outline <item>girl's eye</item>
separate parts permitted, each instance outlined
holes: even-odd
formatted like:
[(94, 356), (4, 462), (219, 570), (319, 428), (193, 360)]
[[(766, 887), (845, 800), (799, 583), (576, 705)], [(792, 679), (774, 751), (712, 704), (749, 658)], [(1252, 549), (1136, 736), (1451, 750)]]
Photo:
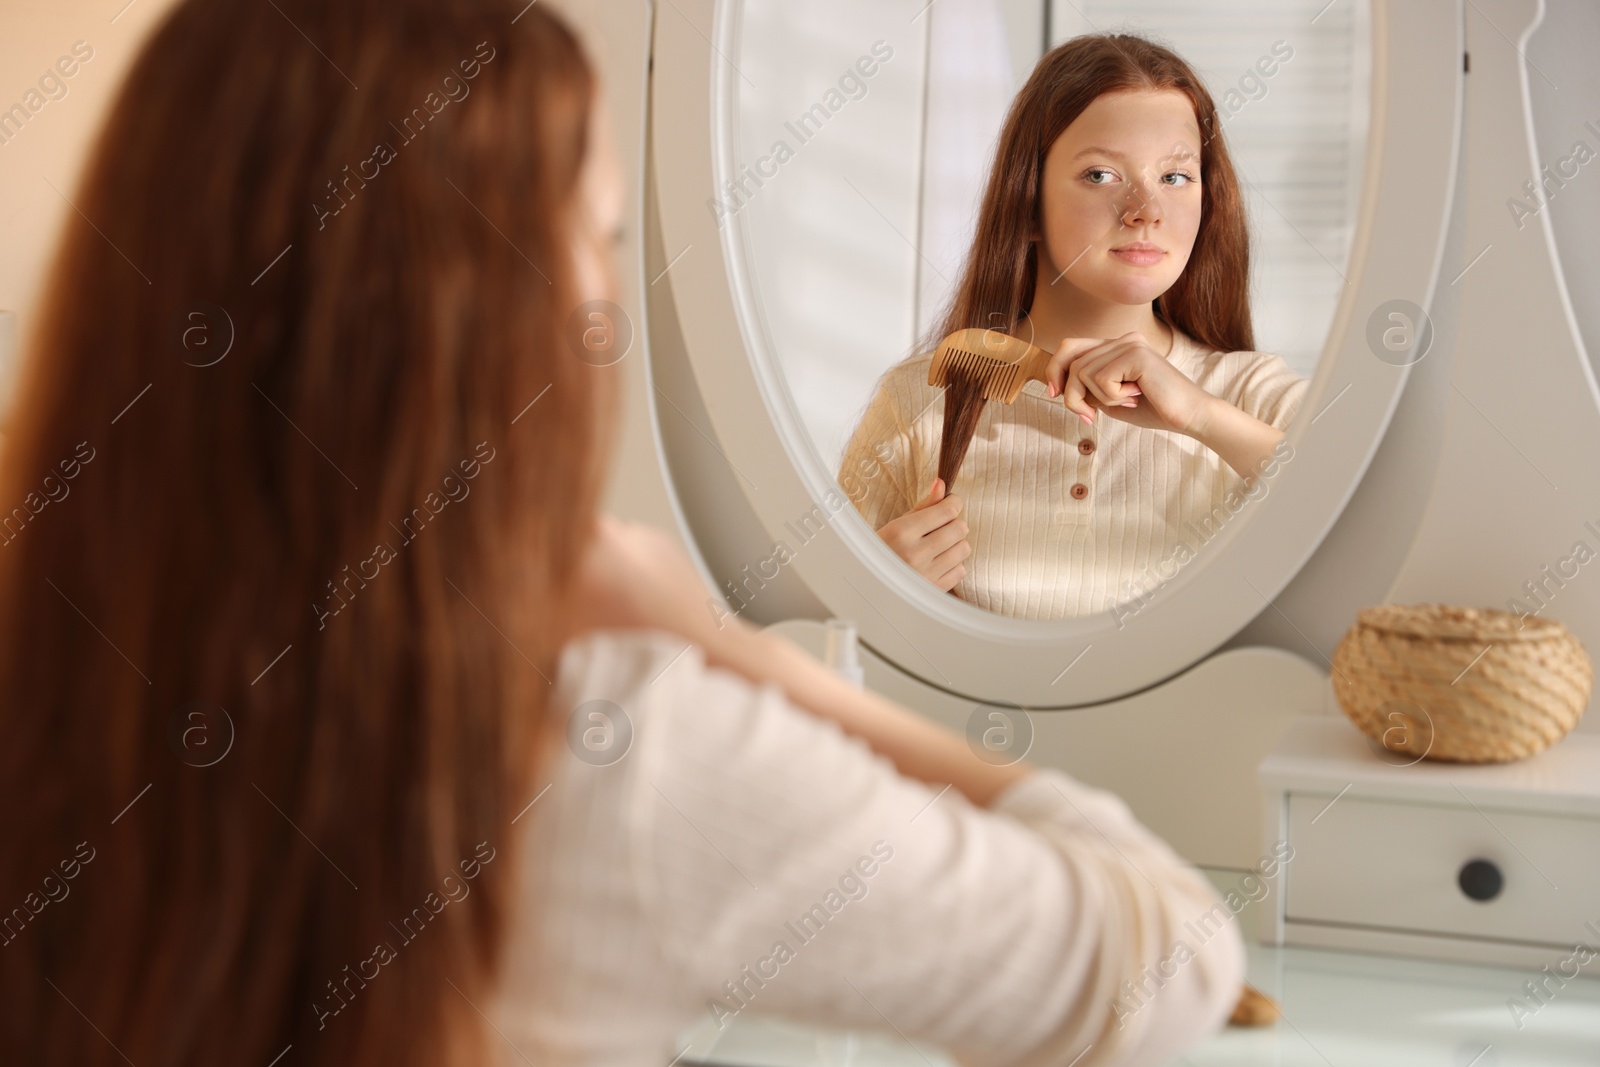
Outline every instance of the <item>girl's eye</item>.
[[(1114, 176), (1111, 170), (1104, 168), (1092, 168), (1085, 172), (1084, 176), (1093, 185), (1102, 185), (1109, 184), (1109, 181), (1100, 181), (1094, 180), (1094, 175), (1103, 175)], [(1163, 176), (1163, 181), (1175, 177), (1183, 179), (1183, 183), (1167, 183), (1175, 188), (1195, 180), (1192, 175), (1181, 171), (1174, 171)]]

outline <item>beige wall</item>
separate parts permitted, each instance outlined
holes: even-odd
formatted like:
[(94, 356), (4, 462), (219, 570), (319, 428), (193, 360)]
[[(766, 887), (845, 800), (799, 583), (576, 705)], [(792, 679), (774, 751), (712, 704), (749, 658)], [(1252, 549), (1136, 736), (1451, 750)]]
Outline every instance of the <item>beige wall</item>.
[[(624, 400), (620, 433), (615, 450), (604, 510), (621, 517), (650, 523), (683, 536), (666, 484), (649, 407), (650, 385), (646, 378), (645, 325), (641, 311), (644, 291), (665, 264), (657, 264), (647, 272), (640, 262), (644, 253), (643, 166), (651, 7), (645, 0), (557, 0), (555, 7), (570, 20), (583, 39), (599, 75), (629, 193), (626, 239), (616, 258), (621, 304), (633, 322), (634, 346), (621, 364)], [(666, 8), (667, 17), (679, 17)]]
[[(173, 0), (137, 0), (124, 10), (122, 0), (65, 3), (60, 0), (7, 0), (0, 8), (0, 112), (30, 102), (39, 107), (15, 134), (8, 124), (2, 131), (10, 140), (0, 141), (0, 308), (15, 312), (21, 344), (25, 343), (44, 273), (59, 229), (71, 208), (63, 197), (71, 198), (84, 157), (125, 72), (142, 41), (171, 5)], [(49, 99), (39, 86), (41, 75), (56, 74), (55, 64), (81, 40), (93, 55), (69, 77), (59, 79), (66, 92), (47, 82), (46, 88), (60, 99)], [(0, 352), (0, 397), (9, 398), (14, 375), (14, 352)]]
[[(16, 313), (11, 325), (0, 314), (0, 410), (11, 395), (18, 352), (25, 347), (42, 280), (60, 228), (69, 212), (79, 171), (125, 72), (143, 41), (176, 0), (99, 0), (5, 0), (0, 5), (0, 111), (26, 102), (28, 93), (79, 40), (93, 49), (93, 57), (63, 81), (66, 91), (49, 87), (60, 99), (32, 98), (38, 109), (14, 136), (0, 144), (0, 310)], [(631, 193), (627, 242), (618, 259), (623, 306), (634, 321), (635, 344), (622, 367), (628, 401), (608, 500), (614, 513), (675, 527), (656, 456), (645, 396), (643, 323), (639, 315), (641, 227), (639, 200), (649, 13), (645, 0), (596, 0), (592, 2), (555, 4), (579, 30), (598, 69)], [(13, 324), (18, 344), (6, 343)]]

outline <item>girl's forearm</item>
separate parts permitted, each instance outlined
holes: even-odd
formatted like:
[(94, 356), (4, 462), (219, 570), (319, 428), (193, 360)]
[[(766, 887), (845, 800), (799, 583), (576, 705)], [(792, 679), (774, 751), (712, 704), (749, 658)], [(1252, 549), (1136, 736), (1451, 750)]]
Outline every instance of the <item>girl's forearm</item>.
[(1216, 453), (1249, 484), (1262, 470), (1285, 433), (1246, 413), (1220, 397), (1214, 397), (1206, 418), (1190, 435)]
[(976, 757), (961, 736), (867, 689), (858, 689), (790, 641), (774, 633), (739, 625), (706, 651), (708, 663), (735, 671), (756, 684), (775, 683), (791, 702), (817, 716), (836, 723), (846, 733), (864, 740), (876, 753), (890, 760), (903, 775), (931, 784), (953, 786), (976, 805), (986, 806), (999, 794), (1034, 771), (1025, 761), (998, 767)]

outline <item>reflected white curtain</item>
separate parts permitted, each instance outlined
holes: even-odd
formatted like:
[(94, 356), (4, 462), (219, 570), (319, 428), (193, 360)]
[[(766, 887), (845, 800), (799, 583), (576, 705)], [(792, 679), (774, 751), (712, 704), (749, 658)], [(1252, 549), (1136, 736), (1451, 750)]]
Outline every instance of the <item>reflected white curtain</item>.
[[(940, 0), (922, 16), (929, 19), (924, 121), (925, 131), (920, 220), (922, 258), (918, 261), (917, 330), (919, 335), (936, 321), (943, 311), (964, 266), (1006, 111), (1039, 54), (1042, 26), (1042, 3), (1020, 4), (991, 0)], [(1014, 68), (1008, 25), (1026, 36), (1031, 28), (1033, 50), (1020, 70)]]

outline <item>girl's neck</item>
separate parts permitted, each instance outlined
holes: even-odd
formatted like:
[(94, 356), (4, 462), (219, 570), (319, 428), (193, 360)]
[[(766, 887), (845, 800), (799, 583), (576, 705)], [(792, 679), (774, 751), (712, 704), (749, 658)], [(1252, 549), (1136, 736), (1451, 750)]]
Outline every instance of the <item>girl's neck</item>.
[(1052, 302), (1035, 299), (1033, 307), (1013, 333), (1048, 351), (1054, 352), (1065, 337), (1113, 339), (1131, 331), (1138, 331), (1156, 352), (1169, 357), (1176, 345), (1173, 329), (1155, 316), (1152, 305), (1104, 305), (1097, 309), (1065, 309)]

